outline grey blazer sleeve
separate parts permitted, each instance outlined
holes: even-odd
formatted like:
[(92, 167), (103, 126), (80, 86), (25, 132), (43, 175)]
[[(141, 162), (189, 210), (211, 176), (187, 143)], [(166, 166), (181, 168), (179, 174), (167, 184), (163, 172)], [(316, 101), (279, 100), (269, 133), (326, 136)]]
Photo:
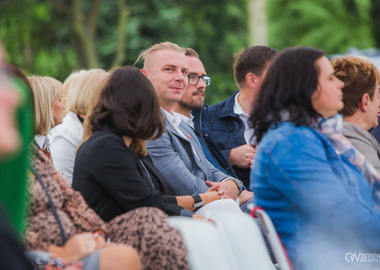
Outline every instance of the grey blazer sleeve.
[(205, 158), (205, 161), (212, 175), (212, 179), (209, 179), (210, 181), (215, 182), (219, 182), (224, 179), (231, 176), (224, 173), (217, 168)]
[[(209, 188), (203, 179), (194, 175), (192, 171), (196, 165), (191, 160), (186, 149), (177, 138), (173, 138), (174, 135), (170, 132), (166, 131), (159, 139), (147, 142), (147, 150), (152, 159), (154, 164), (160, 172), (166, 179), (169, 184), (178, 195), (186, 195), (206, 192)], [(181, 155), (187, 157), (185, 160), (181, 159)]]

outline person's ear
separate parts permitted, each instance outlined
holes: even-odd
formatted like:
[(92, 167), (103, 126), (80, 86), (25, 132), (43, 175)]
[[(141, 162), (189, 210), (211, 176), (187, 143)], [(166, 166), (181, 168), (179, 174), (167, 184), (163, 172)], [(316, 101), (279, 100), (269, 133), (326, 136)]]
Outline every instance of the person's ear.
[(141, 72), (146, 76), (148, 76), (148, 74), (147, 70), (143, 69), (141, 69)]
[(245, 85), (249, 86), (251, 88), (255, 87), (257, 82), (257, 78), (259, 78), (254, 74), (250, 72), (246, 74), (245, 79)]
[(361, 98), (361, 100), (359, 102), (359, 108), (363, 113), (364, 111), (364, 113), (368, 111), (368, 107), (370, 99), (370, 97), (368, 93), (365, 93)]

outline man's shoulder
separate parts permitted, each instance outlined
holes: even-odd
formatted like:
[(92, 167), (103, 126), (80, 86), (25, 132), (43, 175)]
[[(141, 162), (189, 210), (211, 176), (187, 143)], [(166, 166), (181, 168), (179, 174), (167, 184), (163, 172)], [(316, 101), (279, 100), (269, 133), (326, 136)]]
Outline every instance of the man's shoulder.
[(218, 114), (221, 112), (225, 113), (233, 113), (233, 108), (235, 100), (235, 96), (237, 95), (238, 91), (225, 100), (213, 105), (210, 105), (209, 108), (209, 115)]

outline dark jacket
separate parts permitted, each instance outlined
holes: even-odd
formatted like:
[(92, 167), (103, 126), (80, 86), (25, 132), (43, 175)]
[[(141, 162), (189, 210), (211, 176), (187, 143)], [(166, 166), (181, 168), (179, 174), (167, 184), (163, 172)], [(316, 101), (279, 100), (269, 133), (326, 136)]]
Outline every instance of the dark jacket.
[(164, 211), (170, 215), (180, 215), (182, 208), (176, 205), (176, 200), (174, 196), (164, 197), (159, 191), (155, 189), (151, 180), (147, 175), (137, 155), (132, 148), (127, 147), (123, 139), (112, 131), (109, 127), (104, 126), (99, 130), (95, 131), (92, 135), (89, 140), (82, 144), (78, 151), (75, 161), (73, 176), (73, 188), (81, 192), (90, 207), (94, 209), (104, 221), (108, 221), (121, 214), (139, 207), (148, 206), (156, 207)]
[(201, 109), (193, 109), (192, 111), (194, 127), (194, 131), (202, 147), (204, 153), (207, 159), (217, 168), (229, 175), (233, 177), (238, 178), (226, 159), (216, 145), (212, 137), (208, 127), (208, 106), (204, 105)]
[(8, 270), (16, 269), (23, 270), (33, 270), (34, 268), (25, 256), (23, 247), (21, 243), (15, 234), (15, 230), (12, 227), (3, 209), (2, 203), (0, 203), (0, 253), (1, 251), (0, 261), (1, 269)]
[[(237, 92), (224, 101), (209, 107), (208, 120), (208, 126), (212, 135), (213, 139), (223, 155), (227, 161), (231, 149), (238, 147), (247, 143), (244, 138), (244, 131), (245, 129), (244, 124), (238, 115), (234, 114), (233, 110), (234, 106), (235, 98), (238, 92)], [(240, 180), (242, 180), (245, 186), (249, 189), (250, 169), (233, 166), (232, 167), (234, 171)]]

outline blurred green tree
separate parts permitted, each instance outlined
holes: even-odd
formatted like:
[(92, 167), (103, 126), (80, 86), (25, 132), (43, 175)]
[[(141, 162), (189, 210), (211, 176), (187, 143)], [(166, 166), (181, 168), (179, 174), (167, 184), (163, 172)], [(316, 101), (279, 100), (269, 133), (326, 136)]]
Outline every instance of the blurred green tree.
[(371, 4), (371, 0), (320, 0), (316, 1), (302, 0), (268, 0), (268, 16), (270, 21), (269, 28), (270, 45), (281, 49), (290, 46), (310, 46), (322, 49), (327, 53), (346, 52), (349, 47), (356, 47), (361, 49), (375, 46), (370, 16)]

